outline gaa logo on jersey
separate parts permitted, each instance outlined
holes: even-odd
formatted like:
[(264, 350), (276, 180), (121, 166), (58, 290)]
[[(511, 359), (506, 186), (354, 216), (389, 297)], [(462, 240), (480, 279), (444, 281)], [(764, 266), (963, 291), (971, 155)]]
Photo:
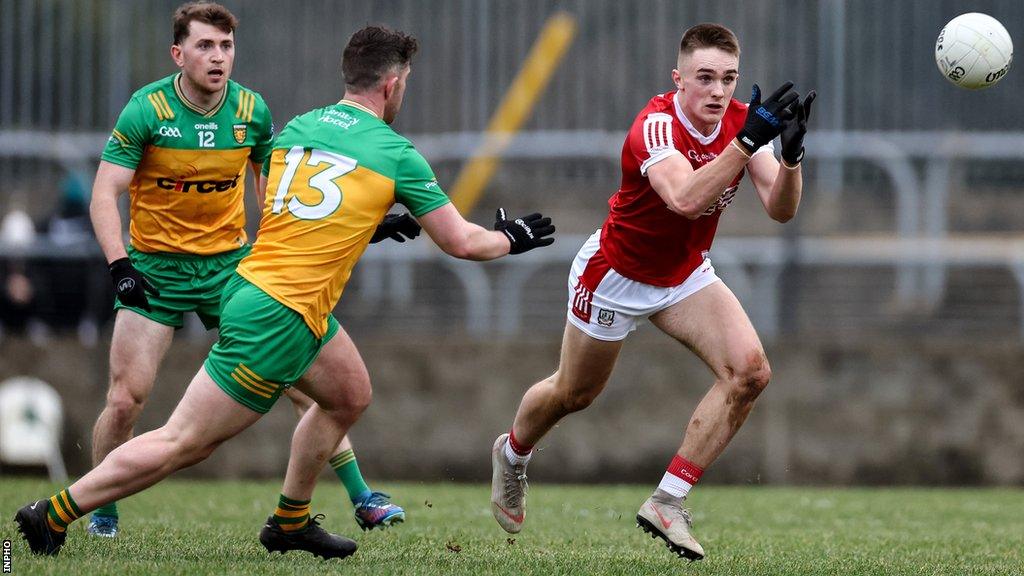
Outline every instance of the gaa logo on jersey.
[(611, 327), (613, 324), (615, 316), (615, 311), (601, 308), (598, 313), (597, 322), (600, 326)]
[(247, 124), (234, 124), (232, 133), (235, 141), (239, 144), (244, 144), (247, 134)]
[(181, 138), (182, 134), (178, 127), (168, 126), (160, 126), (158, 133), (162, 136), (166, 137)]

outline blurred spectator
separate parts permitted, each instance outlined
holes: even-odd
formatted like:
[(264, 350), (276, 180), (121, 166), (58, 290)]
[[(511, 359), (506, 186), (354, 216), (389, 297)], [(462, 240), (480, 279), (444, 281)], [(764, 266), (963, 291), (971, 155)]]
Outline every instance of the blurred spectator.
[[(91, 347), (98, 343), (99, 325), (110, 316), (111, 302), (108, 275), (97, 250), (96, 257), (81, 257), (82, 252), (96, 246), (89, 214), (89, 196), (85, 178), (76, 173), (71, 173), (62, 181), (59, 204), (46, 221), (44, 242), (49, 255), (38, 259), (37, 265), (46, 282), (40, 310), (48, 325), (56, 329), (74, 329), (83, 345)], [(74, 256), (64, 254), (74, 248)]]
[(98, 343), (100, 325), (111, 317), (112, 309), (109, 281), (101, 254), (96, 246), (88, 210), (89, 196), (85, 178), (71, 172), (60, 184), (60, 199), (38, 234), (31, 218), (17, 199), (12, 200), (12, 207), (0, 222), (0, 333), (27, 335), (36, 344), (44, 344), (52, 331), (74, 331), (83, 345), (91, 347)]
[(83, 179), (80, 175), (72, 173), (67, 176), (61, 184), (61, 199), (57, 209), (50, 217), (46, 225), (47, 238), (58, 248), (78, 245), (84, 243), (91, 243), (93, 239), (93, 233), (88, 208), (88, 193)]
[(19, 202), (15, 200), (12, 208), (3, 218), (0, 222), (0, 241), (7, 250), (16, 251), (26, 250), (32, 246), (36, 236), (35, 228), (30, 217), (21, 207)]
[(17, 334), (21, 334), (25, 332), (32, 313), (35, 293), (31, 282), (25, 274), (23, 262), (11, 261), (5, 261), (0, 277), (3, 283), (0, 293), (0, 330)]
[(32, 246), (37, 235), (30, 216), (14, 201), (14, 205), (0, 222), (0, 256), (4, 256), (0, 263), (0, 334), (7, 333), (20, 334), (31, 333), (34, 340), (45, 339), (45, 328), (35, 319), (38, 297), (37, 285), (29, 276), (27, 263), (24, 255)]

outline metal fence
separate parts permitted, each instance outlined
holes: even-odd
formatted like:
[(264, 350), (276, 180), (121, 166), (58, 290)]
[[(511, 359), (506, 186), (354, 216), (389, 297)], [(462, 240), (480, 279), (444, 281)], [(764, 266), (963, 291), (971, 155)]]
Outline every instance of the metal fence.
[[(669, 76), (682, 30), (699, 21), (720, 21), (734, 28), (743, 43), (739, 95), (746, 94), (753, 80), (769, 86), (791, 78), (800, 88), (816, 87), (820, 94), (813, 126), (836, 130), (1024, 130), (1024, 116), (1011, 113), (1024, 86), (1023, 74), (1010, 74), (996, 90), (974, 93), (953, 88), (938, 74), (931, 54), (937, 32), (949, 18), (967, 9), (960, 1), (904, 1), (797, 0), (689, 2), (669, 0), (450, 0), (373, 2), (321, 0), (283, 3), (268, 0), (224, 1), (240, 18), (235, 78), (263, 94), (280, 123), (310, 108), (336, 100), (341, 92), (340, 53), (350, 33), (367, 22), (383, 22), (418, 35), (422, 45), (398, 130), (415, 133), (482, 130), (545, 21), (559, 9), (577, 17), (579, 33), (564, 62), (526, 127), (531, 130), (622, 130), (652, 93), (671, 88)], [(0, 0), (0, 130), (107, 131), (133, 90), (175, 70), (169, 57), (170, 15), (179, 0)], [(5, 188), (34, 189), (47, 187), (49, 166), (0, 159), (0, 180)], [(996, 15), (1017, 39), (1024, 37), (1024, 5), (1016, 0), (978, 0), (968, 8)], [(546, 171), (556, 178), (557, 167)]]
[[(1015, 69), (994, 89), (976, 93), (953, 88), (936, 71), (932, 51), (937, 30), (951, 17), (969, 9), (996, 15), (1019, 43), (1024, 36), (1024, 4), (1017, 0), (900, 2), (829, 0), (688, 2), (648, 0), (437, 0), (272, 2), (271, 0), (223, 1), (241, 18), (234, 78), (264, 94), (279, 125), (297, 113), (336, 100), (341, 93), (340, 53), (350, 33), (367, 22), (382, 22), (414, 33), (422, 41), (398, 130), (410, 134), (433, 163), (443, 183), (451, 183), (547, 18), (562, 9), (579, 19), (576, 41), (494, 180), (482, 207), (540, 208), (553, 213), (566, 234), (584, 235), (601, 222), (607, 198), (618, 185), (617, 151), (630, 120), (652, 94), (668, 89), (679, 37), (685, 28), (699, 21), (719, 21), (735, 29), (742, 43), (740, 98), (754, 81), (768, 87), (787, 79), (820, 92), (812, 122), (805, 200), (800, 218), (785, 227), (771, 226), (753, 204), (738, 200), (722, 223), (719, 268), (752, 310), (759, 327), (769, 332), (927, 330), (1017, 335), (1023, 320), (1013, 240), (956, 240), (964, 235), (1012, 234), (1024, 227), (1022, 144), (1024, 115), (1014, 113), (1024, 76)], [(57, 206), (59, 183), (68, 171), (90, 175), (105, 134), (134, 89), (175, 70), (168, 55), (171, 13), (178, 0), (0, 0), (0, 214), (19, 204), (40, 221)], [(422, 255), (405, 269), (376, 261), (393, 252), (371, 254), (339, 311), (370, 328), (402, 323), (427, 331), (451, 324), (474, 332), (488, 325), (506, 332), (525, 320), (556, 330), (560, 325), (567, 260), (560, 250), (525, 261), (543, 277), (514, 297), (494, 289), (507, 262), (470, 269)], [(765, 262), (758, 261), (756, 246), (779, 246)], [(875, 256), (850, 257), (843, 247), (860, 246)], [(469, 274), (487, 292), (462, 291)], [(394, 251), (396, 263), (420, 252)], [(577, 240), (566, 235), (562, 249)], [(485, 222), (484, 208), (473, 217)]]
[[(548, 17), (561, 9), (576, 16), (580, 30), (567, 59), (527, 128), (620, 130), (654, 91), (671, 88), (669, 76), (682, 30), (699, 21), (719, 21), (735, 29), (743, 45), (741, 95), (753, 81), (772, 86), (786, 79), (820, 90), (816, 123), (821, 128), (875, 130), (971, 129), (978, 130), (1024, 129), (1024, 117), (1011, 112), (1024, 81), (1021, 74), (1009, 74), (1000, 90), (972, 94), (951, 88), (936, 72), (932, 51), (938, 30), (951, 17), (968, 9), (994, 14), (1018, 40), (1024, 36), (1024, 5), (1016, 0), (930, 1), (771, 0), (752, 4), (738, 0), (687, 2), (668, 0), (395, 0), (387, 2), (316, 0), (283, 3), (269, 0), (224, 1), (241, 19), (235, 77), (263, 94), (280, 122), (341, 95), (340, 53), (350, 33), (370, 21), (406, 29), (420, 38), (422, 47), (399, 128), (412, 133), (481, 130)], [(169, 57), (170, 15), (179, 0), (0, 0), (0, 129), (107, 130), (133, 90), (175, 69)], [(1006, 114), (978, 114), (979, 110), (1005, 110)]]

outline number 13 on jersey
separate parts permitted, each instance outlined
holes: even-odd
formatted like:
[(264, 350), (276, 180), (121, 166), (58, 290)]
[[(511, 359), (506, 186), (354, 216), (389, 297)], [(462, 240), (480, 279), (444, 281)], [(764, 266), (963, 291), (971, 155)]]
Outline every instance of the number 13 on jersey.
[[(342, 176), (356, 169), (358, 161), (349, 157), (318, 149), (307, 150), (301, 146), (293, 146), (284, 156), (285, 168), (275, 194), (271, 212), (278, 215), (286, 208), (294, 217), (305, 220), (318, 220), (328, 217), (338, 209), (342, 201), (342, 191), (335, 181)], [(310, 190), (318, 191), (322, 196), (319, 202), (312, 204), (307, 204), (300, 200), (300, 196), (307, 196)]]

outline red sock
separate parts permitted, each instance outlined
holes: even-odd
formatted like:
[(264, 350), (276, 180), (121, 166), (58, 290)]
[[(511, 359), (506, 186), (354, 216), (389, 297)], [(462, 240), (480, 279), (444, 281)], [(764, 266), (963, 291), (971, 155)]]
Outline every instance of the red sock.
[(519, 442), (518, 442), (512, 429), (510, 429), (508, 441), (509, 446), (514, 453), (520, 456), (526, 456), (530, 454), (534, 446), (525, 446)]
[(673, 458), (668, 467), (658, 487), (660, 489), (676, 497), (686, 497), (691, 488), (698, 482), (703, 473), (703, 469), (682, 457), (677, 454)]

